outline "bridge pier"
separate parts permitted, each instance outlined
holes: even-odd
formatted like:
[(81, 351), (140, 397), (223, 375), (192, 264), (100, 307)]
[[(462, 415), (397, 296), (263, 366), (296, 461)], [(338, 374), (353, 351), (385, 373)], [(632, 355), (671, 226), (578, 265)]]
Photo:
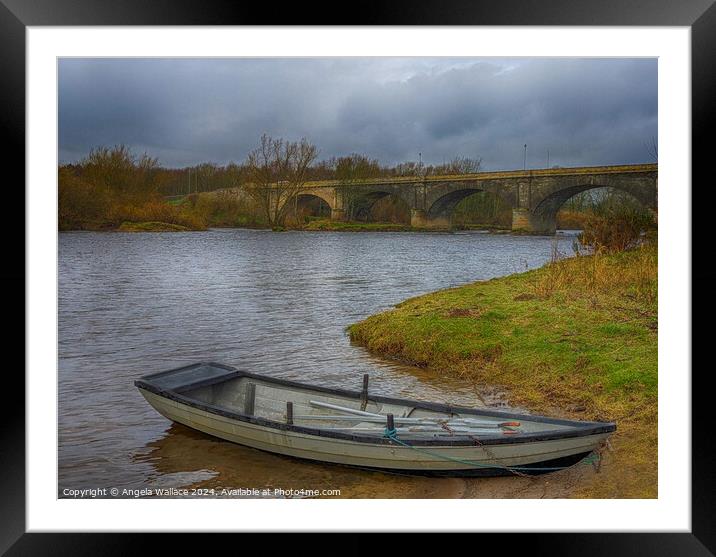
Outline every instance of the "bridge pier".
[(537, 215), (527, 208), (513, 208), (512, 230), (538, 235), (554, 235), (556, 232), (556, 218), (550, 218)]
[(418, 228), (428, 228), (428, 221), (426, 211), (422, 209), (411, 209), (411, 227)]
[(342, 221), (346, 220), (345, 211), (344, 209), (340, 208), (332, 208), (331, 211), (330, 219), (334, 221)]
[(441, 217), (441, 216), (430, 218), (425, 210), (419, 209), (411, 209), (411, 226), (415, 228), (440, 229), (449, 229), (451, 225), (450, 217)]
[(511, 229), (514, 231), (520, 230), (531, 231), (531, 213), (529, 209), (517, 208), (513, 208), (512, 213), (512, 224)]

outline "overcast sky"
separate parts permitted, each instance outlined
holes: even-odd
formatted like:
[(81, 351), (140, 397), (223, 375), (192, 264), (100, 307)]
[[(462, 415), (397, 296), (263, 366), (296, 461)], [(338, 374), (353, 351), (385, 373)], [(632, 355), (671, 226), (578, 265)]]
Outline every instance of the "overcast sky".
[(305, 137), (318, 146), (321, 159), (358, 152), (388, 164), (417, 159), (420, 151), (426, 163), (441, 163), (457, 156), (482, 158), (486, 170), (522, 168), (524, 143), (528, 144), (527, 166), (534, 168), (546, 167), (548, 149), (551, 165), (572, 166), (652, 162), (646, 144), (657, 135), (657, 59), (359, 58), (265, 59), (61, 59), (59, 63), (59, 161), (73, 162), (85, 157), (93, 146), (126, 144), (136, 152), (158, 157), (162, 166), (177, 167), (206, 162), (241, 162), (264, 133), (293, 140)]

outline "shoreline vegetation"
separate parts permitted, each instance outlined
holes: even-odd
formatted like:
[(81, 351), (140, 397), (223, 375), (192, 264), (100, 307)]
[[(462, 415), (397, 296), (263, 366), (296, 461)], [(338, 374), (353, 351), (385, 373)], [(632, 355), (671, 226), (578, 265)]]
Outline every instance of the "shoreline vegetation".
[[(395, 206), (394, 199), (376, 203), (373, 220), (355, 220), (337, 221), (320, 214), (320, 207), (305, 206), (298, 215), (288, 215), (283, 225), (270, 226), (255, 208), (251, 201), (223, 191), (190, 195), (170, 200), (156, 197), (148, 200), (134, 200), (123, 204), (105, 200), (103, 209), (96, 207), (98, 200), (93, 200), (90, 192), (86, 193), (90, 205), (96, 206), (87, 208), (84, 203), (69, 198), (66, 187), (60, 198), (59, 231), (129, 232), (155, 232), (204, 231), (210, 228), (248, 228), (252, 229), (348, 232), (378, 231), (383, 232), (443, 232), (477, 230), (500, 234), (520, 234), (511, 230), (511, 211), (502, 208), (497, 215), (486, 214), (479, 199), (475, 200), (467, 199), (457, 211), (451, 228), (438, 230), (412, 227), (409, 223), (409, 212)], [(579, 210), (561, 210), (557, 216), (557, 230), (582, 230), (595, 212), (594, 208), (587, 207)], [(64, 205), (76, 205), (78, 210), (62, 211)]]
[[(58, 169), (58, 230), (127, 231), (155, 232), (162, 231), (205, 230), (209, 228), (259, 228), (276, 230), (375, 231), (395, 231), (416, 230), (410, 226), (410, 209), (404, 201), (390, 194), (367, 205), (350, 185), (357, 180), (386, 176), (448, 175), (482, 171), (482, 159), (458, 157), (445, 164), (422, 166), (409, 162), (385, 166), (359, 153), (317, 162), (317, 149), (305, 140), (293, 143), (264, 136), (258, 148), (250, 153), (245, 162), (223, 166), (207, 163), (182, 169), (162, 168), (157, 159), (144, 155), (138, 157), (126, 146), (94, 148), (86, 158), (76, 163), (61, 165)], [(512, 223), (512, 209), (504, 200), (488, 192), (476, 192), (462, 200), (453, 211), (451, 228), (509, 231)], [(603, 189), (578, 193), (563, 205), (557, 216), (557, 228), (580, 230), (590, 215), (610, 206), (634, 206), (635, 200), (616, 190)], [(301, 193), (307, 180), (342, 180), (347, 185), (342, 192), (346, 221), (329, 221), (330, 207), (321, 198)], [(276, 203), (277, 196), (285, 202)]]
[[(340, 221), (332, 221), (328, 219), (316, 219), (309, 221), (305, 226), (294, 226), (276, 227), (270, 230), (274, 231), (337, 232), (411, 232), (452, 233), (460, 231), (481, 231), (498, 234), (519, 234), (503, 227), (479, 224), (465, 225), (458, 228), (449, 229), (438, 229), (416, 228), (406, 224), (386, 222)], [(268, 226), (241, 226), (209, 225), (205, 227), (195, 228), (169, 222), (151, 221), (124, 221), (118, 226), (99, 223), (94, 226), (90, 224), (73, 230), (75, 231), (128, 232), (183, 232), (204, 231), (210, 228), (228, 228), (269, 230)]]
[[(449, 229), (416, 228), (406, 223), (392, 220), (368, 221), (337, 221), (321, 216), (304, 215), (298, 220), (289, 220), (282, 226), (271, 227), (248, 211), (227, 209), (225, 203), (217, 204), (215, 200), (200, 199), (178, 203), (151, 203), (139, 208), (126, 208), (116, 211), (115, 216), (108, 219), (86, 218), (76, 218), (69, 221), (60, 221), (59, 231), (132, 232), (171, 232), (204, 231), (210, 228), (232, 228), (272, 230), (278, 232), (284, 231), (363, 232), (434, 232), (482, 231), (494, 234), (527, 234), (519, 230), (513, 231), (510, 226), (501, 222), (457, 222)], [(594, 215), (590, 211), (576, 214), (569, 213), (565, 219), (558, 213), (557, 230), (583, 230)]]
[(612, 450), (604, 451), (600, 473), (589, 476), (570, 493), (570, 497), (609, 498), (657, 498), (657, 247), (655, 239), (628, 250), (609, 253), (598, 249), (595, 254), (564, 258), (555, 253), (552, 262), (536, 270), (452, 288), (406, 300), (390, 310), (372, 316), (347, 328), (351, 341), (381, 356), (433, 370), (437, 374), (451, 374), (506, 391), (510, 403), (538, 413), (574, 419), (617, 422), (617, 431), (611, 440)]

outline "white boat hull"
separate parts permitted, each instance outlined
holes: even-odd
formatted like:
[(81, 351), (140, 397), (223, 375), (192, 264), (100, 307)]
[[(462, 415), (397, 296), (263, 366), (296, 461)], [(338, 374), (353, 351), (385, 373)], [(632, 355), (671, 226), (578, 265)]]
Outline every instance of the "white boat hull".
[(599, 446), (611, 433), (603, 433), (574, 437), (509, 444), (483, 445), (478, 444), (457, 446), (451, 444), (423, 446), (404, 446), (394, 441), (358, 442), (350, 440), (279, 429), (214, 413), (140, 388), (142, 394), (152, 407), (168, 419), (213, 436), (246, 446), (283, 455), (316, 461), (387, 470), (401, 470), (419, 473), (461, 471), (488, 472), (493, 475), (511, 467), (527, 467), (531, 464), (541, 463), (585, 455)]

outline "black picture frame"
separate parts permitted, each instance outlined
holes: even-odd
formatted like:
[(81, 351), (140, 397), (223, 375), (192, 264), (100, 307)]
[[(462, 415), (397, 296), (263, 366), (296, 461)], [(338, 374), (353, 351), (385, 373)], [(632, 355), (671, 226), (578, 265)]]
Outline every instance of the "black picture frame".
[[(413, 0), (361, 4), (359, 9), (342, 12), (316, 4), (287, 4), (278, 11), (273, 5), (232, 1), (147, 0), (0, 0), (0, 132), (4, 138), (2, 153), (5, 178), (17, 184), (25, 182), (25, 33), (28, 26), (164, 25), (313, 25), (318, 24), (387, 25), (580, 25), (689, 26), (691, 30), (692, 77), (692, 193), (699, 191), (692, 218), (692, 254), (710, 254), (709, 227), (715, 189), (707, 178), (709, 159), (707, 135), (711, 133), (716, 97), (716, 10), (712, 0), (673, 1), (669, 0), (543, 0), (504, 0), (497, 2), (434, 0), (419, 3)], [(486, 536), (499, 542), (502, 554), (520, 549), (534, 553), (581, 555), (713, 555), (716, 550), (716, 511), (713, 434), (707, 414), (710, 392), (707, 385), (712, 365), (705, 365), (692, 374), (692, 527), (690, 533), (497, 534)], [(9, 555), (87, 554), (124, 555), (143, 549), (149, 535), (91, 534), (25, 534), (25, 383), (17, 367), (7, 366), (2, 383), (8, 396), (3, 397), (0, 448), (0, 552)], [(25, 293), (25, 245), (16, 239), (8, 239), (4, 244), (6, 260), (0, 275), (6, 300), (20, 303), (20, 292)], [(714, 296), (706, 290), (715, 283), (716, 275), (705, 263), (692, 270), (692, 295), (701, 294), (694, 316), (713, 316)], [(17, 188), (6, 188), (6, 207), (12, 207), (9, 234), (24, 229), (25, 194)], [(25, 304), (11, 320), (6, 312), (5, 341), (17, 352), (25, 339)], [(712, 326), (692, 318), (692, 346), (703, 353), (710, 340)], [(189, 548), (186, 538), (162, 540), (166, 552), (175, 550), (173, 546)], [(373, 545), (344, 543), (342, 547), (367, 548)], [(672, 373), (689, 374), (690, 370), (667, 370)], [(334, 542), (325, 537), (322, 545), (330, 547)]]

